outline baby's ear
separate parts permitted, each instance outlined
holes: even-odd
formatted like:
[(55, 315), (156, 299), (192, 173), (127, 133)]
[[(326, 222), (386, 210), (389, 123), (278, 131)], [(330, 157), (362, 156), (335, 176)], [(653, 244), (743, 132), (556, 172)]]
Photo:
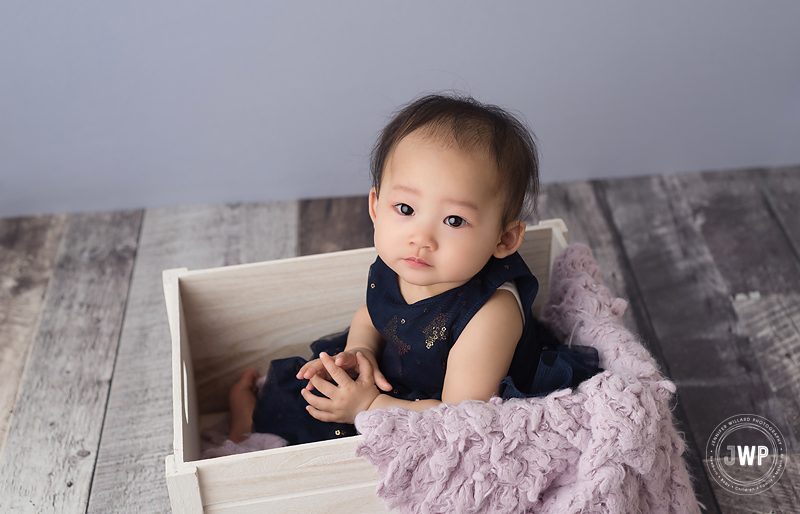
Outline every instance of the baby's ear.
[(526, 226), (525, 222), (521, 220), (515, 220), (508, 224), (501, 236), (493, 254), (496, 258), (501, 259), (510, 255), (517, 251), (522, 244)]
[(376, 214), (378, 195), (377, 190), (374, 186), (370, 191), (369, 196), (369, 214), (371, 219), (374, 225), (376, 218)]

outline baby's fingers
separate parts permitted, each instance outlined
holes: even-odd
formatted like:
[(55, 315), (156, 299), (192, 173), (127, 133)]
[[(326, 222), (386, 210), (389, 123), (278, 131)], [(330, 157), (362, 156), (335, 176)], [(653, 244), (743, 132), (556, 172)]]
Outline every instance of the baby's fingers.
[(385, 377), (379, 369), (375, 366), (374, 375), (374, 381), (376, 386), (380, 389), (384, 391), (390, 391), (394, 388), (392, 386)]
[(336, 365), (344, 369), (352, 369), (357, 367), (357, 361), (352, 353), (346, 352), (342, 352), (335, 357), (334, 361)]
[(306, 407), (306, 409), (312, 417), (324, 422), (334, 422), (338, 419), (334, 414), (321, 410), (320, 410), (310, 405)]
[(311, 408), (307, 406), (307, 410), (313, 414), (311, 415), (320, 420), (319, 416), (314, 416), (314, 413), (325, 412), (330, 412), (332, 404), (331, 400), (327, 398), (317, 396), (312, 393), (302, 390), (301, 395), (307, 402)]
[(301, 379), (309, 379), (316, 375), (320, 375), (326, 379), (330, 378), (327, 371), (322, 363), (319, 359), (315, 359), (309, 362), (308, 362), (301, 367), (296, 376), (296, 378)]
[(315, 360), (312, 360), (303, 365), (299, 370), (296, 375), (296, 378), (300, 379), (304, 378), (305, 373), (314, 366)]
[(369, 359), (364, 356), (361, 352), (357, 352), (357, 360), (359, 365), (360, 373), (358, 379), (359, 382), (370, 384), (374, 384), (374, 379), (373, 368), (371, 363)]
[[(377, 362), (374, 357), (370, 353), (370, 356), (364, 355), (362, 354), (363, 359), (369, 361), (370, 367), (372, 371), (373, 376), (375, 385), (380, 389), (384, 391), (391, 391), (393, 388), (380, 370)], [(362, 374), (364, 369), (361, 369)]]
[(345, 370), (335, 364), (334, 360), (324, 352), (320, 352), (320, 359), (327, 370), (331, 378), (339, 385), (343, 385), (353, 382)]

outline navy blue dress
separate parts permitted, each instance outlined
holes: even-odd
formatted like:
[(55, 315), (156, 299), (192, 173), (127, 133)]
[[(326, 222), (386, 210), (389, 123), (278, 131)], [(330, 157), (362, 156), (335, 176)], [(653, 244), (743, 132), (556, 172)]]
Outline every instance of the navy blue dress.
[[(538, 291), (538, 282), (519, 255), (515, 253), (503, 259), (491, 258), (481, 271), (464, 285), (412, 304), (406, 303), (401, 294), (395, 273), (378, 257), (370, 269), (367, 291), (367, 307), (374, 326), (387, 341), (380, 362), (380, 369), (394, 389), (388, 394), (404, 400), (441, 399), (449, 351), (471, 319), (504, 283), (513, 280), (519, 292), (524, 311), (528, 314)], [(592, 348), (561, 346), (548, 330), (530, 314), (525, 319), (522, 337), (517, 345), (508, 374), (499, 389), (503, 398), (539, 396), (564, 387), (572, 387), (599, 371), (597, 352)], [(296, 374), (307, 361), (299, 357), (273, 361), (253, 416), (255, 432), (274, 433), (295, 444), (355, 435), (354, 425), (317, 421), (305, 409), (307, 403), (299, 393), (308, 381), (295, 379)], [(341, 352), (346, 345), (347, 335), (347, 331), (315, 341), (311, 346), (315, 359), (323, 351), (331, 355)]]

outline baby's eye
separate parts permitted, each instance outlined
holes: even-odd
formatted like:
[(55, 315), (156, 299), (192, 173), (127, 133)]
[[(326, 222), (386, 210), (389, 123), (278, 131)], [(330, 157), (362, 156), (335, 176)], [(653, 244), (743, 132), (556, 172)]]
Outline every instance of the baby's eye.
[(445, 224), (452, 227), (460, 227), (465, 224), (467, 224), (465, 220), (459, 216), (448, 216), (445, 220)]
[(395, 209), (401, 214), (405, 216), (409, 216), (413, 215), (414, 211), (412, 207), (406, 204), (402, 203), (395, 205)]

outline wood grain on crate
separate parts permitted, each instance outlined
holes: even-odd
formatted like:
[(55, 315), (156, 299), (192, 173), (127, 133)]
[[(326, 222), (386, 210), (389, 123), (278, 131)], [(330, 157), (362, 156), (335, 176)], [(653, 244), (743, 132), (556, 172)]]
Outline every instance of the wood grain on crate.
[(62, 237), (66, 215), (0, 219), (0, 378), (0, 454), (3, 448), (21, 377), (42, 309), (46, 288), (54, 269), (56, 256)]
[(152, 209), (145, 212), (125, 322), (120, 339), (117, 364), (108, 404), (108, 408), (88, 512), (93, 513), (120, 512), (170, 512), (170, 507), (164, 475), (164, 457), (172, 452), (172, 409), (171, 348), (161, 280), (161, 270), (186, 265), (201, 268), (295, 256), (297, 249), (297, 201), (259, 204), (244, 204)]
[[(292, 494), (287, 494), (251, 501), (244, 501), (228, 504), (223, 504), (206, 507), (203, 512), (209, 514), (251, 514), (280, 513), (345, 512), (349, 514), (370, 514), (385, 513), (386, 509), (382, 500), (372, 493), (376, 487), (376, 482), (349, 487), (338, 487), (321, 490), (314, 494), (296, 496)], [(390, 512), (396, 514), (394, 510)]]
[[(317, 493), (326, 490), (347, 489), (368, 483), (377, 486), (378, 478), (375, 468), (362, 459), (355, 456), (355, 446), (361, 437), (352, 437), (254, 453), (237, 455), (219, 459), (198, 461), (191, 464), (197, 467), (201, 481), (204, 507), (213, 507), (228, 503), (258, 501), (290, 493), (294, 496)], [(323, 469), (325, 473), (319, 473), (316, 469)]]
[(40, 323), (20, 385), (20, 392), (0, 462), (0, 512), (20, 512), (43, 513), (81, 512), (86, 509), (114, 363), (141, 218), (141, 211), (75, 215), (69, 217), (45, 300)]

